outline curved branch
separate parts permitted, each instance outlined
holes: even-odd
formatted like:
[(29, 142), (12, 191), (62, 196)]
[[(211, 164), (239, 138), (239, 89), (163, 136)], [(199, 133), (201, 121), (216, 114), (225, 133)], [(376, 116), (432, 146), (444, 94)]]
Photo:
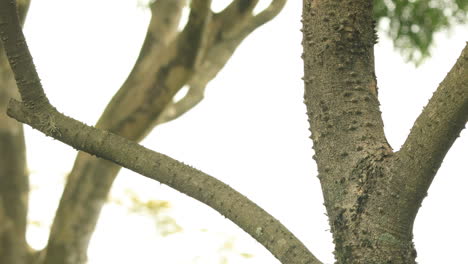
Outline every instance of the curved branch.
[(398, 158), (396, 166), (406, 167), (407, 174), (401, 175), (399, 180), (405, 182), (405, 186), (408, 191), (409, 199), (416, 199), (415, 206), (419, 207), (422, 200), (425, 196), (430, 185), (446, 154), (468, 121), (468, 43), (453, 67), (439, 86), (427, 105), (414, 123), (410, 133), (401, 149), (397, 154)]
[(229, 5), (220, 12), (218, 13), (222, 16), (231, 17), (237, 16), (240, 14), (246, 14), (251, 13), (256, 6), (258, 4), (259, 0), (233, 0)]
[(269, 21), (278, 15), (285, 5), (287, 1), (288, 0), (273, 0), (271, 4), (257, 15), (253, 17), (252, 21), (249, 27), (253, 30)]
[(265, 247), (277, 258), (283, 263), (320, 263), (294, 235), (276, 219), (247, 198), (219, 180), (191, 167), (162, 154), (155, 152), (133, 142), (106, 131), (93, 128), (63, 115), (58, 112), (51, 106), (40, 113), (15, 100), (11, 100), (8, 114), (21, 122), (27, 123), (41, 132), (75, 148), (114, 162), (120, 165), (173, 188), (208, 205), (239, 226)]
[[(219, 40), (209, 48), (205, 40), (201, 37), (198, 51), (192, 36), (198, 37), (205, 35), (196, 30), (205, 31), (208, 25), (209, 11), (209, 3), (205, 1), (193, 1), (190, 21), (182, 34), (177, 35), (177, 27), (185, 0), (157, 0), (151, 6), (152, 16), (143, 47), (132, 71), (97, 123), (97, 127), (110, 130), (130, 139), (138, 141), (146, 135), (154, 127), (153, 120), (158, 117), (172, 97), (185, 83), (184, 78), (190, 77), (189, 86), (205, 88), (207, 83), (213, 78), (225, 64), (241, 41), (248, 33), (239, 35), (237, 39)], [(59, 254), (64, 257), (73, 255), (78, 259), (86, 259), (85, 252), (101, 208), (114, 179), (120, 168), (113, 163), (98, 159), (84, 153), (79, 153), (68, 179), (51, 231), (47, 248), (46, 260)], [(249, 10), (253, 9), (255, 1), (250, 1), (248, 9), (235, 8), (237, 16), (223, 16), (223, 22), (216, 32), (239, 28), (250, 15)], [(188, 70), (181, 74), (177, 65), (185, 65)], [(172, 74), (177, 77), (177, 84), (167, 78)], [(201, 91), (191, 104), (203, 98)], [(196, 75), (191, 77), (190, 67), (196, 68)], [(74, 234), (71, 239), (63, 240), (70, 232)], [(60, 252), (64, 247), (67, 252)], [(91, 204), (96, 206), (83, 206)], [(235, 1), (240, 5), (240, 1)]]
[[(127, 168), (172, 187), (210, 206), (242, 228), (274, 254), (283, 263), (320, 263), (306, 248), (303, 244), (278, 221), (255, 204), (228, 186), (218, 180), (162, 154), (152, 151), (124, 138), (109, 132), (91, 127), (65, 116), (43, 100), (42, 104), (36, 105), (36, 99), (25, 95), (22, 103), (12, 99), (9, 106), (8, 114), (18, 120), (28, 124), (47, 135), (55, 138), (75, 148), (112, 161)], [(19, 24), (15, 15), (12, 19), (10, 0), (0, 0), (0, 7), (0, 30), (1, 38), (4, 42), (11, 65), (14, 61), (11, 55), (20, 54), (19, 67), (12, 67), (16, 77), (23, 76), (27, 79), (17, 79), (18, 87), (21, 93), (35, 94), (47, 100), (40, 83), (39, 78), (32, 62), (32, 58), (26, 45), (21, 45), (19, 49), (15, 46), (16, 42), (8, 39), (24, 39), (21, 28), (14, 24)], [(2, 23), (6, 18), (9, 23)], [(34, 80), (31, 86), (29, 79)]]
[(202, 101), (204, 97), (204, 93), (206, 86), (198, 87), (190, 86), (188, 92), (183, 98), (176, 102), (172, 102), (166, 106), (163, 112), (158, 119), (156, 125), (157, 125), (169, 122), (178, 118), (190, 110), (197, 105)]

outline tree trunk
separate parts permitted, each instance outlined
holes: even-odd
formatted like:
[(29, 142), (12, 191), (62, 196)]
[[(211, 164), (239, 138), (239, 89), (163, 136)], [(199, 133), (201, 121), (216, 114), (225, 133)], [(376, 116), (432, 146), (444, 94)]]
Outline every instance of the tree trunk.
[(378, 98), (377, 85), (375, 74), (373, 46), (377, 39), (372, 13), (373, 8), (370, 0), (335, 1), (303, 0), (303, 29), (305, 100), (318, 170), (329, 220), (334, 239), (336, 261), (341, 264), (356, 263), (415, 263), (416, 253), (412, 241), (413, 237), (412, 230), (415, 217), (429, 186), (447, 151), (466, 123), (468, 114), (468, 99), (466, 49), (419, 118), (407, 140), (400, 151), (394, 153), (385, 138)]

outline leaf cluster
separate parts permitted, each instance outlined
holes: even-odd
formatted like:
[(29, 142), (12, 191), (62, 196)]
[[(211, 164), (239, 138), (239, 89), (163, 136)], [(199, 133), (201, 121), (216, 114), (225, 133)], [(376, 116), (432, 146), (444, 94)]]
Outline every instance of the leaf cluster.
[(393, 41), (395, 48), (401, 52), (405, 59), (418, 65), (425, 59), (430, 56), (430, 48), (434, 41), (434, 33), (448, 29), (456, 24), (468, 23), (468, 0), (374, 0), (374, 16), (376, 20), (380, 22), (381, 28)]

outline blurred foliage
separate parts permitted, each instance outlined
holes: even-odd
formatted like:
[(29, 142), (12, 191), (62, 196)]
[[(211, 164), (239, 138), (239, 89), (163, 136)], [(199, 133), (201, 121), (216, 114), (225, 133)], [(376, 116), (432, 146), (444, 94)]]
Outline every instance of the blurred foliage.
[(134, 213), (148, 216), (154, 219), (156, 228), (159, 234), (164, 237), (173, 234), (181, 232), (183, 230), (181, 226), (177, 224), (176, 220), (168, 214), (168, 210), (171, 206), (170, 202), (163, 200), (151, 200), (153, 199), (145, 200), (141, 199), (134, 191), (130, 190), (126, 190), (126, 201), (118, 199), (113, 199), (113, 202), (121, 206), (125, 206), (130, 213)]
[(395, 48), (401, 52), (407, 61), (411, 61), (417, 65), (421, 63), (424, 59), (430, 56), (430, 49), (433, 42), (434, 33), (447, 29), (456, 24), (468, 23), (468, 0), (374, 0), (374, 15), (377, 22), (378, 20), (381, 29), (393, 40)]
[(220, 256), (219, 264), (226, 264), (230, 263), (230, 259), (234, 259), (234, 256), (240, 257), (244, 259), (251, 259), (255, 256), (253, 254), (246, 252), (242, 252), (237, 249), (236, 243), (236, 239), (233, 235), (225, 240), (222, 246), (218, 249), (218, 253)]

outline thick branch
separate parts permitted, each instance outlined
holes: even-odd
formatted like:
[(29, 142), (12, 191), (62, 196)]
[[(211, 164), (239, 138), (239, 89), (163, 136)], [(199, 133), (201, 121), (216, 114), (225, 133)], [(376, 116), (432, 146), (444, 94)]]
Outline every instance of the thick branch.
[[(170, 186), (210, 206), (237, 224), (261, 243), (284, 263), (320, 263), (305, 247), (299, 240), (274, 218), (252, 202), (225, 184), (199, 171), (161, 154), (154, 152), (115, 134), (84, 125), (84, 124), (63, 115), (58, 112), (49, 104), (37, 106), (28, 101), (34, 98), (25, 96), (22, 103), (11, 99), (8, 114), (20, 121), (27, 123), (47, 135), (55, 138), (78, 149), (115, 162), (121, 166), (126, 167), (148, 177)], [(29, 94), (43, 94), (43, 90), (33, 64), (29, 63), (29, 67), (12, 68), (16, 76), (23, 76), (19, 71), (25, 69), (35, 84), (19, 90)], [(12, 14), (1, 12), (0, 21), (5, 21), (6, 17), (10, 23), (2, 24), (2, 28), (16, 26), (16, 33), (11, 30), (2, 31), (1, 40), (18, 35), (24, 39), (21, 29), (17, 20), (11, 19)], [(26, 45), (22, 45), (20, 52), (32, 63), (32, 59)], [(0, 0), (0, 8), (11, 6), (10, 1)], [(8, 54), (9, 53), (10, 45), (5, 45)], [(43, 99), (47, 100), (44, 94)]]
[(453, 67), (439, 86), (427, 105), (417, 119), (413, 126), (409, 135), (401, 149), (397, 154), (399, 158), (396, 162), (396, 166), (400, 168), (407, 173), (401, 175), (398, 181), (404, 182), (404, 186), (408, 199), (415, 201), (414, 206), (419, 208), (421, 201), (426, 195), (428, 189), (446, 154), (468, 121), (468, 43)]
[[(75, 148), (114, 162), (121, 166), (132, 170), (158, 182), (165, 184), (206, 204), (216, 210), (221, 214), (235, 223), (268, 249), (277, 258), (283, 263), (320, 263), (293, 234), (288, 231), (281, 223), (244, 196), (218, 180), (204, 173), (162, 154), (152, 151), (124, 138), (109, 132), (90, 127), (59, 113), (53, 108), (44, 109), (45, 113), (40, 114), (36, 111), (27, 107), (19, 102), (11, 100), (8, 114), (21, 122), (27, 123), (45, 134), (65, 143)], [(53, 125), (44, 128), (43, 123), (54, 120)]]

